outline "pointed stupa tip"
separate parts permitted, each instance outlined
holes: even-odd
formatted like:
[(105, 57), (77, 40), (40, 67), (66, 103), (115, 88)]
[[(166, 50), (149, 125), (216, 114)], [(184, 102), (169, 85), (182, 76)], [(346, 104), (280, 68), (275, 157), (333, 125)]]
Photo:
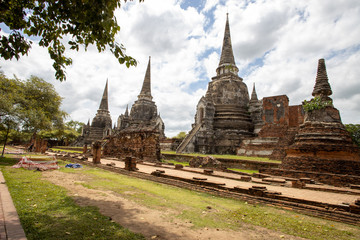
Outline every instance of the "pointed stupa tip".
[(235, 62), (232, 46), (231, 42), (230, 29), (229, 23), (228, 12), (227, 14), (223, 42), (220, 59), (218, 67), (216, 70), (218, 76), (222, 74), (232, 72), (230, 73), (237, 74), (239, 70), (236, 65)]
[(137, 97), (143, 97), (152, 99), (151, 92), (151, 70), (150, 72), (151, 66), (151, 56), (149, 56), (149, 59), (147, 68), (144, 79), (143, 85), (139, 96)]
[(107, 110), (108, 112), (108, 80), (107, 78), (102, 98), (99, 108), (99, 110)]
[(326, 69), (325, 60), (323, 59), (319, 59), (318, 64), (316, 80), (314, 88), (312, 94), (314, 97), (319, 96), (327, 97), (333, 94), (329, 83)]
[(226, 21), (224, 35), (222, 48), (221, 55), (220, 59), (219, 66), (226, 65), (231, 65), (235, 66), (235, 62), (234, 57), (231, 40), (230, 30), (228, 14), (227, 12)]
[(251, 96), (251, 101), (258, 101), (258, 99), (255, 87), (255, 83), (253, 83), (253, 88)]
[(90, 119), (88, 119), (87, 127), (88, 126), (90, 126)]
[(128, 117), (129, 116), (128, 105), (126, 107), (125, 116)]

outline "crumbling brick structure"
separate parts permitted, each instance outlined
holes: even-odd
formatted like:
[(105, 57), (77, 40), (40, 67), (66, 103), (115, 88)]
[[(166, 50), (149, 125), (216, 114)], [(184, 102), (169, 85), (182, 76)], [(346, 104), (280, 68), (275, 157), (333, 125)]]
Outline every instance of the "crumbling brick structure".
[(137, 170), (136, 165), (136, 159), (132, 157), (125, 157), (125, 170), (131, 171), (135, 171)]
[(320, 102), (314, 102), (311, 104), (317, 104), (316, 108), (307, 110), (304, 122), (300, 127), (299, 131), (296, 135), (294, 144), (287, 150), (287, 155), (282, 164), (283, 169), (317, 172), (342, 174), (360, 176), (360, 161), (359, 148), (353, 143), (351, 138), (341, 121), (339, 112), (332, 104), (332, 100), (329, 96), (333, 93), (328, 80), (324, 59), (320, 59), (319, 62), (315, 86), (312, 94), (315, 98), (320, 99)]
[(101, 140), (106, 137), (110, 135), (112, 131), (112, 122), (109, 110), (108, 109), (108, 80), (106, 83), (100, 105), (95, 117), (94, 117), (90, 126), (90, 119), (87, 124), (83, 126), (82, 135), (75, 141), (74, 146), (83, 146), (87, 144), (91, 144), (96, 141)]
[(248, 139), (244, 140), (237, 152), (240, 155), (247, 155), (265, 157), (282, 160), (286, 155), (286, 148), (293, 143), (296, 132), (297, 133), (299, 126), (303, 121), (304, 117), (304, 112), (301, 105), (289, 106), (289, 98), (285, 95), (266, 97), (262, 99), (262, 126), (256, 138)]
[(151, 58), (149, 57), (148, 65), (146, 71), (144, 79), (142, 88), (138, 96), (138, 100), (134, 102), (131, 108), (130, 114), (127, 106), (125, 113), (120, 115), (118, 118), (116, 130), (119, 131), (129, 128), (135, 128), (140, 129), (144, 127), (151, 128), (158, 131), (161, 139), (165, 139), (165, 134), (164, 132), (165, 126), (163, 121), (160, 115), (157, 111), (157, 107), (153, 99), (151, 92)]
[(103, 149), (103, 155), (106, 156), (116, 157), (118, 158), (133, 157), (139, 160), (149, 161), (154, 162), (160, 161), (160, 149), (159, 132), (155, 130), (139, 129), (132, 129), (128, 128), (128, 129), (121, 131), (118, 133), (111, 136), (105, 145)]
[(101, 150), (101, 141), (97, 141), (93, 143), (92, 147), (93, 159), (93, 163), (98, 164), (102, 163), (101, 162), (101, 155), (102, 157)]

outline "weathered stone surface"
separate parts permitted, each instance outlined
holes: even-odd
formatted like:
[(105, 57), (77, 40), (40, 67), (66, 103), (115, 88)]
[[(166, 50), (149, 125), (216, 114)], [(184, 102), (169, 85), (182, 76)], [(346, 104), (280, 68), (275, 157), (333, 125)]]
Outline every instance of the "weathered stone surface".
[(193, 158), (189, 161), (189, 165), (190, 167), (194, 167), (213, 168), (222, 169), (223, 167), (220, 161), (216, 160), (215, 158), (211, 156), (206, 156), (208, 157), (199, 157)]
[[(351, 138), (342, 123), (336, 122), (332, 122), (334, 118), (329, 119), (330, 122), (325, 122), (313, 121), (312, 118), (307, 118), (306, 122), (302, 125), (301, 125), (298, 133), (295, 138), (295, 142), (287, 151), (287, 155), (282, 164), (282, 168), (286, 169), (307, 171), (333, 173), (355, 175), (360, 176), (360, 165), (359, 148), (353, 143)], [(326, 107), (325, 109), (317, 110), (315, 111), (325, 111), (329, 110), (333, 113), (332, 107)], [(329, 114), (315, 114), (321, 116), (326, 116), (322, 119), (328, 119)], [(312, 113), (311, 116), (316, 115)]]
[(254, 133), (257, 134), (258, 134), (264, 124), (263, 117), (263, 101), (258, 99), (255, 87), (255, 83), (254, 83), (250, 101), (249, 104), (249, 110), (253, 124), (254, 124)]
[(183, 139), (169, 139), (164, 138), (160, 139), (160, 146), (162, 151), (176, 151), (177, 147), (178, 147), (182, 140)]
[(261, 110), (262, 110), (262, 126), (258, 133), (258, 137), (251, 139), (243, 140), (241, 145), (238, 149), (236, 154), (240, 155), (266, 157), (281, 160), (286, 156), (286, 150), (294, 141), (295, 135), (299, 126), (303, 122), (304, 116), (304, 112), (301, 106), (289, 106), (289, 101), (286, 95), (267, 97), (263, 98)]
[(184, 166), (181, 164), (175, 164), (175, 169), (183, 169)]
[(241, 176), (240, 180), (242, 181), (249, 182), (252, 180), (252, 177), (248, 176)]
[(325, 61), (324, 59), (319, 59), (318, 64), (316, 80), (313, 92), (312, 93), (313, 96), (320, 96), (321, 98), (326, 100), (328, 96), (332, 95), (332, 91), (330, 85), (328, 81), (328, 78), (326, 70)]
[(157, 107), (154, 101), (152, 101), (151, 88), (151, 71), (150, 73), (151, 65), (150, 57), (149, 60), (146, 72), (144, 79), (142, 88), (138, 97), (138, 101), (137, 99), (131, 108), (130, 115), (127, 106), (125, 113), (120, 115), (117, 122), (117, 131), (119, 131), (130, 128), (140, 130), (144, 128), (148, 129), (152, 129), (159, 132), (160, 138), (165, 138), (165, 134), (164, 132), (165, 126), (160, 116), (157, 111)]
[[(344, 126), (341, 122), (339, 111), (331, 105), (325, 107), (321, 107), (307, 112), (305, 114), (304, 122), (300, 127), (293, 144), (287, 151), (287, 155), (282, 163), (281, 168), (291, 170), (296, 170), (312, 172), (318, 172), (353, 175), (360, 176), (360, 152), (358, 147), (353, 143), (349, 133), (346, 130)], [(313, 93), (314, 97), (320, 97), (322, 102), (332, 100), (329, 96), (332, 92), (328, 82), (324, 60), (320, 58), (319, 62), (317, 78)]]
[(75, 146), (83, 146), (86, 144), (91, 144), (96, 141), (101, 140), (105, 137), (109, 136), (112, 132), (112, 122), (109, 110), (108, 109), (108, 80), (106, 83), (102, 98), (100, 104), (99, 108), (97, 111), (96, 115), (93, 119), (91, 125), (89, 120), (87, 124), (83, 126), (82, 135), (72, 144)]
[(205, 96), (201, 98), (197, 106), (197, 111), (195, 117), (195, 122), (191, 131), (177, 150), (177, 152), (194, 152), (228, 154), (235, 154), (238, 147), (243, 139), (254, 136), (254, 125), (248, 110), (249, 98), (248, 90), (246, 85), (238, 75), (238, 68), (236, 67), (232, 49), (229, 23), (227, 18), (226, 23), (222, 51), (218, 68), (216, 70), (217, 74), (208, 85), (208, 89)]
[(125, 157), (125, 170), (131, 171), (135, 171), (139, 169), (136, 168), (136, 159), (132, 157)]
[(160, 153), (159, 134), (157, 131), (149, 130), (144, 130), (139, 131), (135, 129), (127, 129), (120, 132), (116, 134), (111, 136), (104, 146), (103, 153), (104, 156), (108, 156), (120, 158), (129, 157), (133, 157), (138, 160), (142, 160), (154, 162), (160, 161)]
[(93, 158), (93, 163), (95, 164), (99, 164), (101, 163), (100, 159), (101, 161), (101, 142), (99, 141), (95, 141), (97, 142), (94, 142), (92, 146)]
[(298, 180), (294, 180), (296, 181), (292, 181), (292, 187), (295, 188), (304, 188), (306, 185), (306, 183), (302, 181)]

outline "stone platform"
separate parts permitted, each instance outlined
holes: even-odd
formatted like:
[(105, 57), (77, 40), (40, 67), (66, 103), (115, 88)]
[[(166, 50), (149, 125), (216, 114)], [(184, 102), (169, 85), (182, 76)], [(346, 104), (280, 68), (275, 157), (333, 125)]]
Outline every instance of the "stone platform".
[(10, 194), (6, 185), (6, 183), (1, 171), (0, 172), (0, 239), (15, 240), (25, 240), (27, 239), (23, 229), (21, 225), (20, 220)]

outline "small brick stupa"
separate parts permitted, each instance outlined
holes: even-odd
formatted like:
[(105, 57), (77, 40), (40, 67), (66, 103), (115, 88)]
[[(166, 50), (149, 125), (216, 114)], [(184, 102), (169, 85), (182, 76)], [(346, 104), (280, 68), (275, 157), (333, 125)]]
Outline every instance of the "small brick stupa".
[(287, 155), (283, 161), (281, 168), (285, 170), (296, 170), (301, 171), (351, 175), (360, 176), (360, 161), (359, 148), (353, 142), (349, 134), (342, 123), (339, 112), (333, 105), (330, 97), (332, 91), (329, 83), (324, 59), (320, 59), (318, 63), (318, 67), (315, 86), (312, 95), (315, 97), (310, 101), (315, 107), (307, 109), (306, 102), (304, 106), (305, 112), (304, 122), (300, 127), (295, 139), (294, 144), (290, 146), (287, 151)]

